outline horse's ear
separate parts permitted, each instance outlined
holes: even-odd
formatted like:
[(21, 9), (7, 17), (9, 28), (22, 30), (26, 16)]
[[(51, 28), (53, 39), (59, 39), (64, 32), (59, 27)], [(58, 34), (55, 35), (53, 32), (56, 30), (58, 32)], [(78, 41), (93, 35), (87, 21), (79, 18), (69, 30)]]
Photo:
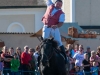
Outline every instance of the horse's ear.
[(41, 41), (43, 41), (43, 37), (42, 36), (40, 37)]
[(51, 40), (53, 41), (54, 39), (52, 36)]

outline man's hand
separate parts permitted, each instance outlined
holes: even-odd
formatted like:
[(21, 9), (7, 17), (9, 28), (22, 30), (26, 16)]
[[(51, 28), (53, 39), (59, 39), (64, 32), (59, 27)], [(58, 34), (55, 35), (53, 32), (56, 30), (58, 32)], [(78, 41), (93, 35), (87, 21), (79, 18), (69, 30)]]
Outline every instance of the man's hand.
[(55, 29), (59, 27), (57, 25), (53, 25), (52, 24), (51, 28)]

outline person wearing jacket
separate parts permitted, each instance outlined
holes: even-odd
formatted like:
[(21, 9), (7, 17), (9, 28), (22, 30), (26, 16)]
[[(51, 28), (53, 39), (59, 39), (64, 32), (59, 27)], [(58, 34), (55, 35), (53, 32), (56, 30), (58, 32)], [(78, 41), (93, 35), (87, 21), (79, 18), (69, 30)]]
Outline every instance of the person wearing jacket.
[(11, 75), (18, 75), (18, 71), (20, 64), (20, 62), (17, 58), (17, 54), (15, 52), (14, 57), (11, 61)]

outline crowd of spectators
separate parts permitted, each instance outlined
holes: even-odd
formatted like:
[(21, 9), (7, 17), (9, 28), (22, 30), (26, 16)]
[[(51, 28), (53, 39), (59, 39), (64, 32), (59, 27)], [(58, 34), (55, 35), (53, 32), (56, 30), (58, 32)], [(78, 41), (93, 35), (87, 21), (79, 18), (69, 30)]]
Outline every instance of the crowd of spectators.
[(17, 49), (15, 51), (13, 47), (12, 47), (8, 49), (5, 45), (2, 49), (2, 52), (0, 52), (0, 75), (4, 74), (2, 75), (9, 75), (7, 74), (12, 75), (35, 75), (35, 70), (38, 70), (38, 61), (40, 54), (39, 56), (40, 52), (39, 54), (40, 48), (39, 46), (36, 46), (35, 50), (34, 48), (29, 48), (28, 46), (24, 46), (24, 50), (23, 50), (19, 47), (15, 48)]
[(71, 44), (68, 44), (66, 48), (67, 60), (67, 66), (66, 64), (67, 70), (67, 75), (100, 75), (99, 68), (100, 70), (100, 45), (99, 48), (98, 46), (96, 50), (93, 50), (89, 47), (85, 48), (87, 49), (85, 51), (83, 45), (80, 45), (78, 44), (73, 47), (72, 46)]
[[(26, 45), (27, 46), (24, 46), (23, 50), (19, 47), (18, 47), (14, 50), (13, 46), (8, 49), (5, 45), (2, 49), (2, 52), (0, 52), (0, 75), (8, 75), (6, 74), (13, 75), (35, 75), (35, 71), (39, 69), (39, 62), (38, 62), (40, 58), (40, 47), (38, 46), (36, 46), (35, 50), (34, 48), (30, 48)], [(66, 51), (66, 55), (67, 59), (66, 69), (67, 75), (100, 75), (99, 69), (100, 65), (100, 46), (96, 48), (98, 49), (97, 50), (93, 50), (89, 47), (88, 46), (85, 51), (84, 49), (85, 49), (83, 45), (80, 45), (78, 44), (73, 47), (73, 45), (69, 44), (65, 47)]]

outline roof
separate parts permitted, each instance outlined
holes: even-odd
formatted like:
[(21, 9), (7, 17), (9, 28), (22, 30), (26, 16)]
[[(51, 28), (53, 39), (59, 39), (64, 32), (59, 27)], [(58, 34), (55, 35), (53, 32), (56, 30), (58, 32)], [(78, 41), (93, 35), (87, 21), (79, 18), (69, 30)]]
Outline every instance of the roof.
[(7, 8), (12, 7), (34, 7), (32, 6), (37, 7), (41, 7), (46, 6), (45, 1), (46, 0), (0, 0), (0, 8), (4, 8), (5, 6), (5, 8), (9, 7)]
[(42, 27), (39, 31), (29, 37), (38, 37), (42, 36)]
[(34, 35), (36, 33), (30, 32), (0, 32), (0, 34), (29, 34)]
[[(60, 27), (60, 30), (61, 36), (68, 38), (72, 38), (69, 36), (68, 35), (68, 28), (73, 26), (73, 27), (77, 28), (79, 34), (80, 33), (84, 30), (77, 24), (79, 23), (64, 23), (63, 26)], [(40, 36), (42, 35), (42, 30), (41, 28), (38, 32), (32, 35), (31, 36), (31, 37)]]

